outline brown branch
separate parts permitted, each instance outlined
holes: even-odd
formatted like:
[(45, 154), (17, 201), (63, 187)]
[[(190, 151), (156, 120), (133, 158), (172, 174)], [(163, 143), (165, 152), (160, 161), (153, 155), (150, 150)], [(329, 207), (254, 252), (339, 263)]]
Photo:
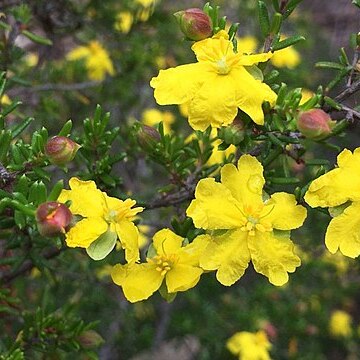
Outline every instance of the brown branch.
[(355, 93), (360, 90), (360, 79), (356, 81), (350, 86), (345, 89), (333, 99), (336, 101), (339, 102), (346, 100), (349, 97)]
[[(27, 260), (15, 271), (4, 273), (0, 275), (0, 283), (5, 284), (9, 283), (10, 282), (19, 276), (29, 271), (35, 267), (35, 265), (31, 259)], [(43, 254), (43, 258), (47, 260), (56, 257), (66, 248), (62, 247), (63, 248), (52, 248), (47, 251)]]

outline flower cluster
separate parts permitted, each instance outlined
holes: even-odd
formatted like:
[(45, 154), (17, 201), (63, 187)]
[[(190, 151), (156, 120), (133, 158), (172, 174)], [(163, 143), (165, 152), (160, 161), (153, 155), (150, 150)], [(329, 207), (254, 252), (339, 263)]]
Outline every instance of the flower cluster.
[(333, 217), (327, 229), (325, 237), (325, 243), (329, 251), (334, 254), (339, 249), (342, 254), (349, 257), (354, 258), (360, 256), (360, 148), (356, 148), (353, 153), (347, 149), (344, 150), (338, 155), (337, 160), (338, 167), (321, 176), (312, 182), (305, 196), (305, 201), (312, 207), (328, 207), (330, 212)]

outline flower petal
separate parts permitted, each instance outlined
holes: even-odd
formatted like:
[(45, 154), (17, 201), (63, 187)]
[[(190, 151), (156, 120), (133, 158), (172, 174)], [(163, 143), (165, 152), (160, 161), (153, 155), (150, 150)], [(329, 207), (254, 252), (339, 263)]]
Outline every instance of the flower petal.
[(155, 249), (157, 253), (157, 255), (167, 255), (176, 253), (180, 250), (183, 240), (183, 238), (177, 235), (169, 229), (163, 229), (159, 231), (153, 236), (153, 244)]
[(300, 258), (294, 253), (294, 245), (291, 240), (285, 237), (276, 237), (272, 232), (257, 232), (255, 236), (248, 238), (248, 245), (251, 255), (251, 259), (253, 263), (255, 270), (269, 278), (270, 283), (279, 286), (283, 285), (289, 280), (288, 272), (294, 272), (296, 268), (301, 264)]
[(206, 248), (200, 260), (200, 266), (205, 270), (217, 270), (216, 276), (218, 281), (225, 286), (230, 286), (236, 282), (244, 273), (250, 261), (250, 254), (247, 245), (247, 233), (240, 230), (233, 231), (231, 230), (220, 236), (214, 236), (213, 239)]
[(106, 232), (108, 229), (108, 224), (101, 218), (85, 218), (78, 222), (66, 233), (66, 240), (67, 246), (72, 247), (80, 247), (85, 248), (89, 247), (91, 243), (99, 238), (99, 236)]
[(103, 194), (100, 190), (98, 190), (94, 181), (83, 181), (74, 177), (70, 179), (69, 183), (71, 190), (63, 190), (60, 195), (58, 199), (59, 202), (64, 203), (67, 201), (71, 200), (70, 211), (74, 214), (78, 214), (84, 217), (102, 217), (105, 211), (105, 202)]
[(328, 172), (312, 182), (308, 190), (305, 195), (305, 200), (311, 207), (331, 207), (341, 205), (349, 200), (356, 201), (360, 201), (360, 148), (355, 150), (353, 155), (349, 150), (345, 149), (338, 155), (337, 160), (339, 167)]
[(355, 202), (344, 210), (342, 214), (332, 219), (328, 227), (325, 238), (325, 243), (330, 252), (334, 254), (339, 248), (343, 255), (353, 258), (355, 258), (360, 255), (360, 202)]
[(208, 235), (200, 235), (195, 238), (192, 242), (184, 247), (181, 248), (179, 252), (179, 256), (181, 257), (181, 263), (184, 264), (194, 266), (199, 266), (199, 262), (200, 258), (211, 240), (211, 237)]
[(195, 94), (207, 79), (207, 72), (210, 67), (206, 64), (195, 63), (193, 64), (188, 64), (179, 66), (165, 70), (160, 70), (159, 75), (151, 80), (150, 86), (155, 89), (154, 96), (159, 105), (180, 104), (185, 103), (193, 98)]
[(187, 216), (192, 218), (196, 227), (210, 230), (235, 228), (239, 226), (239, 220), (242, 216), (241, 212), (236, 206), (237, 201), (231, 194), (231, 193), (223, 184), (215, 182), (215, 179), (211, 178), (207, 178), (199, 181), (196, 187), (195, 194), (195, 198), (191, 203), (187, 210)]
[(281, 230), (289, 230), (299, 228), (303, 223), (306, 217), (307, 213), (306, 209), (302, 206), (297, 204), (296, 199), (294, 195), (282, 192), (279, 192), (272, 195), (270, 199), (266, 202), (266, 206), (264, 208), (261, 216), (264, 216), (265, 220), (270, 222), (273, 228)]
[(185, 291), (195, 286), (198, 282), (203, 271), (201, 268), (182, 264), (177, 263), (169, 272), (165, 275), (167, 288), (169, 293), (172, 293), (180, 291)]
[(232, 164), (227, 164), (221, 168), (221, 182), (226, 188), (230, 190), (235, 199), (241, 204), (243, 209), (248, 208), (258, 209), (263, 207), (262, 194), (262, 190), (265, 183), (265, 180), (263, 176), (263, 168), (260, 162), (255, 157), (248, 155), (242, 155), (238, 162), (238, 169)]
[(152, 294), (160, 288), (164, 277), (156, 270), (152, 264), (136, 264), (121, 265), (119, 264), (114, 266), (111, 275), (114, 283), (122, 287), (124, 294), (128, 301), (135, 302), (148, 299)]
[(138, 230), (136, 226), (130, 221), (124, 219), (115, 225), (116, 232), (120, 240), (122, 248), (125, 250), (125, 258), (128, 263), (133, 262), (139, 260), (139, 253), (138, 234)]
[(189, 118), (188, 120), (191, 127), (196, 130), (200, 130), (204, 131), (209, 125), (216, 128), (230, 124), (234, 119), (237, 113), (237, 105), (235, 96), (236, 84), (232, 77), (228, 75), (219, 75), (213, 72), (206, 75), (207, 77), (206, 81), (202, 87), (197, 92), (189, 104)]
[(239, 64), (243, 66), (250, 66), (256, 64), (260, 62), (265, 62), (270, 59), (273, 55), (272, 51), (267, 53), (263, 53), (250, 55), (243, 55), (240, 57)]
[(230, 74), (235, 81), (236, 86), (235, 91), (235, 98), (237, 106), (243, 111), (248, 114), (255, 123), (259, 125), (264, 125), (264, 116), (262, 108), (262, 103), (267, 100), (272, 105), (275, 103), (277, 96), (267, 84), (263, 83), (259, 80), (257, 80), (253, 77), (242, 67), (237, 67), (232, 70)]

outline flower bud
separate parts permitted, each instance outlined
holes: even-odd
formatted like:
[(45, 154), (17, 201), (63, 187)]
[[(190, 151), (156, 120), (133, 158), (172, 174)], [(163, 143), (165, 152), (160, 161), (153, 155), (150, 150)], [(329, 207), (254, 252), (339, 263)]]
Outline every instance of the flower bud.
[(320, 109), (313, 109), (300, 113), (297, 122), (297, 127), (300, 132), (306, 137), (313, 140), (321, 140), (330, 134), (336, 122), (331, 120), (330, 116), (327, 113)]
[(78, 150), (81, 146), (75, 142), (68, 138), (63, 136), (55, 136), (49, 140), (45, 146), (45, 153), (48, 158), (52, 164), (59, 165), (63, 165), (73, 160)]
[(139, 144), (143, 150), (148, 151), (149, 151), (153, 150), (155, 145), (160, 142), (160, 135), (158, 131), (154, 128), (153, 127), (142, 124), (140, 129), (139, 130), (137, 135), (138, 135), (137, 139)]
[(233, 123), (229, 126), (219, 128), (218, 131), (218, 137), (223, 140), (226, 144), (232, 144), (236, 146), (237, 145), (243, 141), (245, 133), (244, 124), (241, 119), (235, 119)]
[(174, 15), (178, 22), (181, 30), (187, 38), (191, 40), (198, 41), (212, 36), (212, 25), (210, 17), (202, 10), (197, 8), (193, 8), (183, 11), (176, 12)]
[(39, 233), (43, 236), (49, 237), (58, 235), (67, 231), (70, 226), (72, 219), (72, 214), (67, 206), (61, 203), (55, 202), (47, 202), (40, 205), (39, 206), (36, 211), (36, 217), (38, 229)]
[(82, 346), (82, 347), (87, 349), (90, 348), (95, 348), (104, 343), (104, 340), (96, 331), (92, 330), (87, 330), (85, 331), (79, 335), (77, 339)]

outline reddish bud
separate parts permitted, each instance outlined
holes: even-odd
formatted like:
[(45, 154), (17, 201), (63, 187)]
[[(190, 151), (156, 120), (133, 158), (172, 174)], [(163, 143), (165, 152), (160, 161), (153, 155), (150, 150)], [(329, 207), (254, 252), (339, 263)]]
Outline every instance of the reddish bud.
[(71, 223), (72, 219), (72, 214), (67, 206), (61, 203), (55, 202), (47, 202), (40, 205), (39, 206), (36, 211), (36, 217), (38, 228), (39, 233), (43, 236), (47, 237), (56, 236), (67, 231)]
[(137, 135), (139, 136), (137, 138), (139, 145), (146, 151), (154, 150), (153, 149), (156, 144), (160, 142), (160, 135), (158, 131), (154, 128), (153, 127), (142, 124), (140, 130), (139, 130)]
[(197, 8), (193, 8), (183, 11), (176, 12), (174, 15), (178, 22), (181, 30), (187, 38), (191, 40), (198, 41), (212, 36), (212, 25), (210, 17), (202, 10)]
[(73, 160), (77, 152), (80, 147), (80, 145), (68, 138), (63, 136), (55, 136), (49, 140), (45, 146), (45, 153), (48, 158), (52, 164), (59, 165), (63, 165)]
[(87, 330), (80, 334), (77, 339), (82, 346), (83, 347), (87, 349), (89, 348), (93, 348), (97, 347), (103, 343), (104, 343), (104, 340), (96, 331), (92, 330)]
[(306, 137), (310, 139), (317, 140), (321, 140), (330, 134), (336, 122), (331, 120), (330, 116), (327, 113), (320, 109), (312, 109), (307, 111), (300, 113), (297, 121), (297, 127), (300, 132)]

